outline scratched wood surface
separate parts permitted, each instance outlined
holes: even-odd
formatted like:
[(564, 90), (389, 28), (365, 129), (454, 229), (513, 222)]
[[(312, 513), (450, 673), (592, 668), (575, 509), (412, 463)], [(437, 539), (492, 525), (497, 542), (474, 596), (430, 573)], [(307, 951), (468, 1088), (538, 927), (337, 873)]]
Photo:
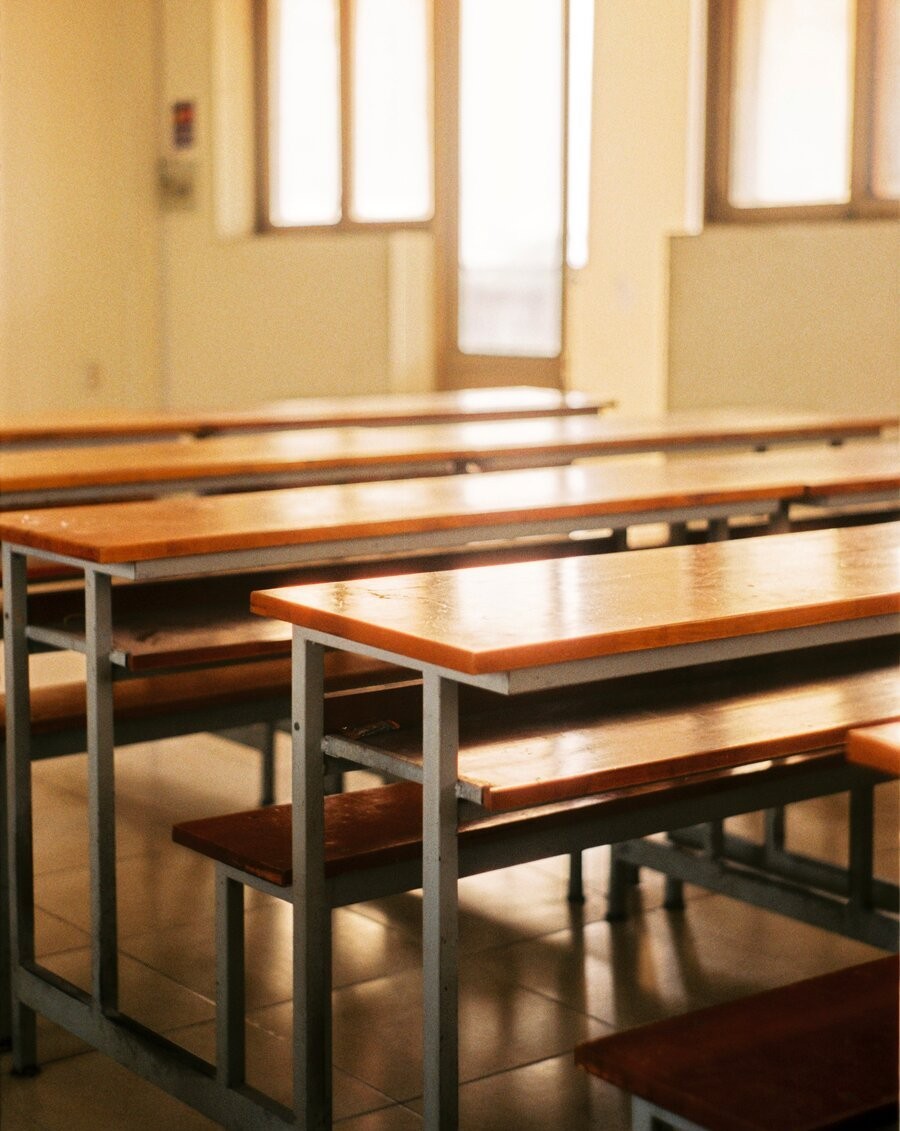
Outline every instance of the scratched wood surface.
[(589, 415), (601, 410), (601, 399), (587, 393), (526, 386), (497, 386), (488, 388), (385, 396), (320, 397), (283, 400), (241, 410), (182, 413), (73, 412), (55, 415), (19, 415), (0, 419), (0, 444), (113, 438), (117, 437), (190, 434), (200, 435), (226, 431), (257, 431), (357, 425), (361, 426), (488, 419), (515, 419), (532, 416)]
[(430, 532), (566, 518), (603, 521), (604, 516), (715, 504), (751, 507), (755, 501), (803, 499), (808, 493), (883, 491), (900, 487), (900, 465), (893, 444), (870, 443), (838, 449), (824, 447), (746, 455), (710, 455), (592, 463), (579, 466), (339, 485), (210, 496), (194, 496), (80, 507), (12, 512), (0, 518), (0, 536), (26, 545), (101, 563), (148, 560), (212, 552), (404, 534), (424, 535)]
[(652, 549), (633, 554), (604, 555), (256, 592), (250, 602), (255, 612), (461, 673), (488, 673), (887, 614), (900, 611), (900, 541), (896, 522), (877, 525), (790, 534), (707, 545)]
[(94, 446), (0, 453), (0, 476), (4, 492), (45, 492), (108, 487), (150, 489), (150, 485), (187, 480), (201, 484), (205, 480), (325, 472), (349, 478), (352, 471), (432, 465), (511, 459), (532, 464), (627, 452), (780, 443), (876, 435), (896, 421), (889, 417), (839, 417), (810, 414), (753, 414), (718, 410), (705, 413), (673, 414), (655, 419), (638, 421), (597, 416), (580, 416), (367, 428), (324, 428), (256, 435), (221, 435), (207, 440)]

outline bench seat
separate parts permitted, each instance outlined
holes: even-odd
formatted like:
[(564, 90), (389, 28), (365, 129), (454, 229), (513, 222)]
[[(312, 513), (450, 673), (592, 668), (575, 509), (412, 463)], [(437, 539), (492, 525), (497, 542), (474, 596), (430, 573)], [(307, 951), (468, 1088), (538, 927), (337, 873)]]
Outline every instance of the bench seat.
[[(516, 760), (528, 775), (527, 808), (499, 805), (464, 814), (460, 827), (460, 851), (471, 841), (478, 853), (528, 829), (544, 838), (539, 857), (617, 840), (615, 821), (656, 832), (680, 825), (634, 820), (643, 811), (669, 804), (668, 820), (689, 824), (702, 819), (701, 797), (729, 812), (729, 793), (748, 795), (762, 783), (777, 790), (783, 776), (833, 769), (849, 789), (842, 747), (847, 729), (900, 711), (893, 665), (869, 645), (866, 666), (860, 670), (860, 648), (823, 649), (782, 661), (732, 663), (728, 678), (717, 664), (715, 682), (701, 703), (696, 672), (685, 704), (685, 674), (672, 672), (611, 681), (548, 696), (540, 693), (497, 705), (498, 696), (462, 687), (460, 768), (465, 768), (467, 747), (485, 730), (496, 753), (495, 773), (502, 777)], [(329, 875), (416, 860), (421, 852), (421, 796), (419, 784), (408, 781), (374, 790), (326, 797), (326, 864)], [(173, 832), (174, 840), (248, 876), (283, 888), (291, 884), (291, 808), (284, 805), (182, 823)], [(556, 733), (559, 712), (568, 719), (574, 705), (581, 711), (580, 729), (566, 729), (560, 741), (591, 740), (599, 744), (601, 766), (621, 757), (627, 773), (600, 771), (595, 788), (574, 797), (545, 776), (555, 754), (543, 754), (535, 737), (535, 716), (547, 734)], [(326, 736), (324, 747), (330, 753), (394, 739), (396, 735), (421, 729), (421, 691), (415, 685), (371, 693), (359, 709), (359, 718), (372, 720), (363, 737), (354, 726), (349, 737)], [(793, 706), (805, 691), (816, 698), (817, 726), (811, 730)], [(678, 724), (700, 718), (693, 732), (696, 761), (691, 764)], [(820, 666), (827, 664), (842, 693), (823, 692)], [(767, 728), (755, 702), (764, 687), (770, 695)], [(668, 745), (673, 735), (682, 742), (681, 759), (673, 762)], [(742, 810), (740, 800), (732, 812), (749, 812), (767, 803), (760, 794)], [(634, 746), (641, 748), (642, 760), (637, 774), (629, 771)], [(741, 757), (734, 759), (729, 741), (734, 734), (742, 735)], [(667, 702), (648, 714), (645, 705), (649, 694)], [(593, 723), (586, 729), (582, 718), (593, 695)], [(596, 698), (601, 689), (615, 708), (598, 708)], [(582, 823), (586, 828), (568, 837), (560, 829)], [(756, 714), (751, 746), (745, 739)], [(482, 774), (489, 768), (485, 755), (479, 763)], [(782, 687), (772, 688), (779, 670)]]
[[(671, 1114), (709, 1131), (823, 1131), (840, 1127), (877, 1127), (898, 1114), (898, 958), (891, 956), (587, 1042), (575, 1048), (575, 1061), (586, 1070), (645, 1101), (651, 1110), (638, 1106), (639, 1117)], [(652, 1126), (635, 1120), (633, 1128)]]

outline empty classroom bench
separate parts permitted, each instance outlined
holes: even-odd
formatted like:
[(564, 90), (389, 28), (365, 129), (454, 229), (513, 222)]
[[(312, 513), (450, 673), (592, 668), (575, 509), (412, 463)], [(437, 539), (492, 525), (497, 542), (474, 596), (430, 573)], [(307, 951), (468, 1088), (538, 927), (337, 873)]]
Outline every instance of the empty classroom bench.
[(838, 1128), (895, 1128), (898, 1111), (898, 958), (891, 956), (586, 1042), (575, 1049), (576, 1064), (632, 1095), (632, 1131), (669, 1127), (682, 1131), (831, 1131)]
[[(459, 875), (469, 875), (615, 841), (639, 829), (650, 834), (690, 815), (749, 811), (776, 798), (796, 800), (849, 787), (853, 774), (868, 772), (846, 765), (841, 746), (852, 717), (876, 719), (897, 708), (892, 668), (857, 669), (851, 652), (844, 649), (844, 675), (833, 652), (825, 663), (831, 674), (822, 678), (823, 656), (810, 654), (779, 664), (783, 687), (774, 686), (772, 666), (735, 662), (730, 683), (723, 673), (703, 697), (681, 674), (630, 677), (605, 686), (606, 714), (599, 714), (595, 686), (563, 694), (536, 693), (513, 705), (472, 689), (462, 688), (460, 787), (463, 796), (480, 791), (482, 806), (475, 820), (464, 810), (459, 827)], [(227, 1089), (244, 1085), (244, 888), (248, 886), (286, 901), (293, 898), (291, 805), (280, 805), (180, 823), (173, 829), (173, 840), (214, 860), (217, 867), (217, 1007), (219, 1083)], [(336, 907), (422, 886), (422, 790), (408, 781), (325, 798), (325, 868), (327, 905)], [(345, 740), (402, 747), (405, 735), (421, 729), (421, 696), (414, 687), (394, 693), (365, 693), (357, 717), (372, 724), (351, 727)], [(560, 711), (579, 749), (598, 748), (596, 793), (585, 796), (588, 769), (584, 766), (577, 791), (548, 754), (539, 755), (541, 730), (548, 738), (560, 724)], [(602, 788), (620, 776), (623, 785)], [(656, 708), (645, 710), (649, 694)]]

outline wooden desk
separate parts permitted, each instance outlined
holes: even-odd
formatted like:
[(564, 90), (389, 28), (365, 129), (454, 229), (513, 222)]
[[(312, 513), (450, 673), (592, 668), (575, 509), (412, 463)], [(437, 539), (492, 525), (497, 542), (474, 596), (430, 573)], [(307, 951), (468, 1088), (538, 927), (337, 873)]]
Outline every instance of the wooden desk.
[[(111, 771), (114, 740), (112, 698), (114, 655), (111, 578), (151, 578), (277, 564), (332, 552), (375, 552), (382, 538), (395, 550), (404, 544), (399, 539), (470, 538), (476, 532), (527, 530), (520, 520), (530, 519), (537, 507), (536, 479), (556, 484), (558, 495), (548, 486), (542, 518), (569, 529), (584, 526), (586, 499), (603, 526), (631, 515), (637, 494), (613, 464), (541, 473), (540, 478), (518, 473), (426, 482), (417, 517), (404, 529), (401, 520), (415, 510), (408, 494), (415, 484), (365, 484), (337, 490), (357, 498), (361, 511), (348, 506), (343, 529), (329, 515), (337, 497), (332, 493), (304, 520), (306, 492), (274, 492), (269, 500), (274, 510), (260, 504), (261, 496), (180, 499), (7, 515), (0, 522), (0, 534), (4, 539), (4, 585), (7, 640), (7, 746), (13, 765), (12, 839), (19, 847), (12, 862), (13, 889), (17, 896), (15, 959), (22, 989), (13, 1020), (18, 1062), (34, 1058), (34, 1007), (72, 1028), (115, 1057), (140, 1047), (139, 1059), (150, 1075), (165, 1078), (178, 1094), (193, 1094), (195, 1072), (172, 1068), (168, 1054), (148, 1051), (139, 1037), (125, 1037), (120, 1026), (72, 995), (48, 985), (31, 968), (33, 949), (29, 912), (33, 881), (30, 856), (29, 702), (26, 676), (28, 638), (41, 639), (27, 615), (25, 557), (33, 552), (85, 570), (87, 630), (49, 638), (47, 642), (84, 651), (87, 659), (91, 825), (92, 922), (95, 952), (93, 996), (112, 1012), (117, 1002), (117, 956), (115, 890), (114, 800)], [(656, 513), (664, 498), (679, 514), (690, 496), (701, 506), (721, 506), (711, 495), (710, 469), (715, 461), (705, 459), (703, 474), (690, 483), (688, 460), (672, 468), (673, 479), (658, 478), (642, 505), (641, 517)], [(718, 482), (739, 508), (779, 496), (765, 470), (769, 457), (737, 460), (743, 470)], [(383, 504), (382, 489), (395, 492), (393, 518), (381, 509), (384, 526), (372, 521), (372, 506)], [(777, 476), (781, 490), (803, 491), (802, 480)], [(747, 482), (745, 463), (755, 471), (757, 482)], [(610, 496), (618, 481), (618, 499), (610, 507)], [(595, 494), (584, 494), (579, 486), (592, 484)], [(428, 499), (430, 487), (436, 487), (439, 497)], [(401, 533), (391, 528), (400, 515)], [(146, 520), (138, 531), (136, 516)]]
[(753, 414), (718, 411), (709, 413), (677, 414), (642, 422), (590, 416), (380, 428), (323, 429), (248, 436), (224, 436), (205, 441), (141, 445), (124, 444), (70, 449), (0, 453), (1, 509), (74, 503), (84, 499), (99, 500), (187, 491), (222, 492), (273, 486), (305, 485), (453, 473), (473, 469), (544, 466), (594, 456), (629, 453), (748, 448), (807, 442), (838, 443), (846, 439), (877, 436), (895, 421), (887, 417), (852, 418), (789, 414)]
[[(457, 891), (458, 687), (462, 682), (506, 695), (628, 674), (895, 633), (900, 602), (897, 530), (887, 525), (691, 547), (664, 548), (635, 555), (615, 555), (262, 592), (252, 595), (253, 611), (286, 620), (294, 626), (293, 821), (295, 1052), (295, 1094), (300, 1117), (312, 1128), (330, 1120), (331, 1069), (328, 1046), (330, 995), (323, 851), (322, 660), (325, 647), (341, 648), (419, 669), (423, 676), (423, 914), (425, 1006), (425, 1123), (430, 1130), (457, 1126)], [(400, 777), (410, 776), (409, 765), (398, 759), (392, 766)]]
[(83, 444), (181, 436), (203, 437), (230, 432), (258, 432), (344, 426), (376, 426), (485, 420), (522, 419), (537, 416), (593, 415), (613, 404), (585, 393), (526, 386), (499, 386), (487, 388), (375, 396), (315, 397), (284, 400), (242, 410), (184, 413), (73, 412), (62, 415), (23, 416), (0, 420), (0, 448)]

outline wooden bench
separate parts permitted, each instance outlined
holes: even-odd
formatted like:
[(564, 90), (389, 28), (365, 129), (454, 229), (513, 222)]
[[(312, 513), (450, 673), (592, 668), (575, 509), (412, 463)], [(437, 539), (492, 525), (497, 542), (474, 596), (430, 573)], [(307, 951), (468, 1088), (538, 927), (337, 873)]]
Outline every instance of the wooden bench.
[[(136, 677), (116, 683), (113, 689), (116, 725), (116, 744), (123, 746), (209, 731), (222, 733), (260, 750), (260, 805), (270, 805), (274, 798), (274, 736), (279, 725), (289, 714), (291, 675), (289, 656), (274, 659), (245, 662), (220, 667)], [(83, 752), (86, 748), (85, 682), (75, 680), (35, 688), (32, 692), (31, 756), (33, 761)], [(352, 692), (393, 689), (398, 693), (412, 681), (419, 686), (415, 674), (390, 664), (337, 653), (330, 653), (326, 662), (327, 702), (326, 715), (336, 727), (352, 725), (365, 705), (365, 699), (353, 696)], [(0, 752), (4, 747), (5, 697), (0, 692)]]
[[(721, 664), (686, 679), (684, 673), (631, 677), (569, 693), (534, 694), (510, 703), (488, 693), (461, 687), (460, 794), (471, 796), (476, 787), (484, 803), (475, 818), (463, 807), (458, 830), (460, 877), (660, 831), (697, 819), (706, 820), (853, 788), (857, 780), (870, 780), (871, 772), (846, 765), (842, 742), (854, 719), (875, 719), (900, 709), (891, 665), (858, 667), (859, 648), (766, 663), (735, 662), (726, 674)], [(244, 1078), (243, 890), (247, 885), (284, 900), (293, 899), (291, 805), (283, 805), (183, 822), (173, 829), (173, 840), (217, 861), (218, 1063), (228, 1065), (223, 1077), (231, 1087)], [(325, 798), (326, 902), (336, 907), (419, 887), (422, 881), (422, 791), (418, 783), (408, 781)], [(369, 697), (371, 723), (340, 737), (340, 742), (396, 748), (422, 727), (419, 689), (404, 689), (404, 701), (382, 706), (379, 693)], [(595, 757), (593, 796), (573, 796), (573, 781), (583, 795), (589, 775), (572, 764), (563, 767), (564, 752), (550, 750), (555, 732), (560, 745), (577, 751), (602, 743)], [(492, 762), (501, 788), (492, 790), (486, 777)], [(511, 767), (517, 768), (521, 789), (508, 789)], [(705, 701), (695, 690), (711, 679)], [(652, 714), (645, 709), (649, 694), (657, 705)], [(565, 734), (557, 732), (560, 716), (566, 719)]]
[(633, 1095), (632, 1131), (650, 1131), (659, 1119), (665, 1125), (689, 1131), (830, 1131), (835, 1128), (883, 1127), (898, 1114), (898, 958), (891, 956), (587, 1042), (575, 1048), (575, 1062), (586, 1070)]
[(900, 721), (879, 726), (852, 730), (848, 736), (847, 747), (847, 757), (849, 761), (875, 769), (896, 776), (900, 776)]

